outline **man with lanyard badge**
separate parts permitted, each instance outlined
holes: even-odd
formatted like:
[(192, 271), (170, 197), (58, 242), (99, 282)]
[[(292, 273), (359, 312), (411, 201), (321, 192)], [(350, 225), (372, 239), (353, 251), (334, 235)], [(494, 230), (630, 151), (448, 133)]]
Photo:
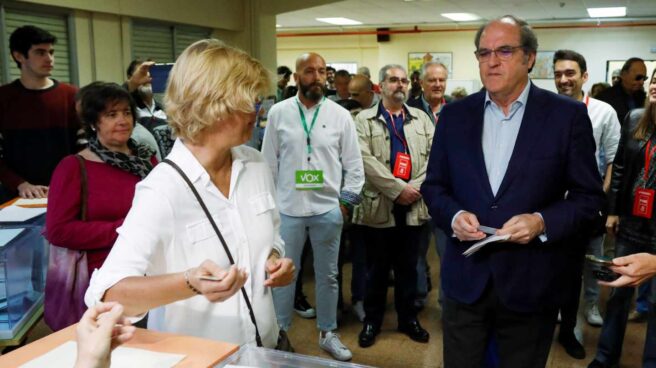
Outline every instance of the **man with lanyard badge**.
[[(571, 50), (559, 50), (554, 53), (553, 63), (555, 84), (559, 94), (570, 97), (585, 104), (592, 123), (593, 135), (597, 148), (595, 154), (601, 175), (604, 179), (603, 191), (607, 193), (610, 185), (612, 164), (617, 150), (620, 137), (620, 125), (615, 111), (608, 103), (592, 98), (584, 93), (582, 88), (588, 78), (586, 59), (580, 54)], [(558, 340), (570, 356), (582, 360), (585, 356), (584, 346), (576, 338), (574, 332), (577, 321), (582, 272), (584, 286), (585, 316), (588, 323), (594, 326), (601, 326), (604, 322), (598, 310), (599, 294), (599, 287), (593, 275), (591, 264), (583, 261), (583, 253), (603, 257), (603, 240), (605, 217), (602, 221), (597, 222), (591, 232), (585, 232), (571, 241), (575, 243), (584, 243), (588, 245), (584, 248), (572, 246), (572, 280), (570, 284), (570, 297), (566, 299), (565, 304), (561, 309), (561, 321)], [(604, 159), (601, 163), (600, 150), (604, 152)]]
[[(297, 96), (280, 102), (271, 108), (263, 142), (262, 152), (272, 171), (277, 190), (277, 202), (281, 216), (281, 236), (285, 242), (286, 254), (299, 265), (304, 244), (308, 235), (313, 248), (316, 291), (317, 324), (320, 331), (319, 345), (337, 360), (350, 360), (352, 355), (348, 348), (343, 345), (335, 331), (338, 294), (337, 276), (339, 247), (342, 226), (345, 219), (349, 217), (353, 207), (360, 202), (360, 194), (364, 180), (362, 161), (353, 122), (349, 112), (325, 97), (326, 67), (324, 59), (317, 53), (302, 54), (297, 60), (294, 78), (299, 91)], [(291, 326), (294, 295), (294, 283), (288, 286), (275, 289), (273, 293), (277, 317), (283, 339)]]
[(368, 275), (367, 290), (364, 303), (365, 313), (364, 327), (359, 336), (359, 345), (364, 348), (373, 345), (382, 325), (385, 310), (388, 273), (393, 267), (395, 275), (395, 305), (397, 312), (398, 330), (418, 342), (427, 343), (430, 335), (419, 323), (414, 303), (416, 295), (417, 272), (416, 267), (422, 226), (429, 219), (427, 208), (418, 190), (425, 179), (427, 160), (434, 135), (434, 127), (429, 117), (419, 110), (405, 105), (409, 81), (403, 67), (399, 65), (387, 65), (381, 69), (379, 76), (382, 90), (382, 101), (376, 106), (362, 111), (356, 118), (356, 123), (365, 171), (365, 183), (362, 202), (354, 216), (354, 223), (364, 226)]

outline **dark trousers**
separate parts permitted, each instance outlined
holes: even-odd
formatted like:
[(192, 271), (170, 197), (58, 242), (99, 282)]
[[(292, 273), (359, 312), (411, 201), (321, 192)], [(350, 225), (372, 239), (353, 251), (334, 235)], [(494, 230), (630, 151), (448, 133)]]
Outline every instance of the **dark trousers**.
[[(622, 287), (613, 289), (607, 302), (606, 314), (599, 339), (597, 353), (595, 359), (609, 365), (615, 364), (620, 361), (628, 317), (635, 288), (631, 287)], [(656, 367), (656, 299), (652, 293), (651, 307), (649, 312), (642, 363), (642, 368), (652, 368)], [(616, 258), (636, 253), (644, 252), (656, 254), (656, 246), (641, 246), (628, 243), (621, 239), (616, 239)], [(656, 279), (651, 279), (645, 283), (651, 286), (652, 292), (656, 292)]]
[(546, 364), (555, 328), (557, 309), (532, 313), (520, 313), (509, 309), (503, 305), (499, 299), (493, 286), (489, 286), (479, 300), (471, 305), (462, 303), (445, 296), (443, 304), (443, 316), (442, 320), (444, 329), (443, 346), (445, 368), (463, 368), (480, 367), (484, 365), (485, 354), (490, 338), (494, 334), (499, 353), (499, 367), (543, 368)]
[(560, 308), (561, 315), (560, 334), (569, 333), (573, 333), (576, 325), (580, 299), (580, 295), (582, 284), (582, 279), (584, 260), (584, 254), (573, 254), (571, 256), (571, 263), (568, 269), (568, 274), (567, 276), (568, 282), (564, 289), (565, 295), (561, 309)]
[(309, 236), (304, 245), (301, 256), (301, 260), (300, 264), (295, 266), (298, 268), (298, 274), (295, 285), (295, 298), (304, 297), (303, 288), (303, 275), (304, 265), (306, 261), (308, 254), (311, 250)]
[(416, 269), (419, 245), (421, 238), (421, 227), (415, 226), (407, 226), (403, 223), (390, 228), (378, 228), (364, 227), (364, 239), (366, 246), (367, 272), (368, 277), (367, 284), (367, 290), (364, 303), (365, 315), (365, 323), (370, 323), (377, 327), (381, 326), (384, 315), (387, 296), (389, 270), (394, 269), (394, 292), (398, 323), (403, 324), (416, 320), (416, 311), (414, 304), (416, 293), (417, 273)]
[(351, 294), (353, 303), (364, 300), (366, 292), (367, 270), (367, 266), (365, 244), (365, 237), (364, 232), (367, 227), (360, 225), (352, 225), (348, 232), (350, 246), (352, 265)]

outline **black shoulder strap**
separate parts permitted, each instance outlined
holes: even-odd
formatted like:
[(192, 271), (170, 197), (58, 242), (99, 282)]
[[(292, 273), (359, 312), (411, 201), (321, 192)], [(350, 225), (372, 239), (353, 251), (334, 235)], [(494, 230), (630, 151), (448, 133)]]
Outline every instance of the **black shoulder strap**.
[(88, 184), (87, 173), (86, 169), (85, 160), (81, 155), (77, 154), (75, 156), (79, 164), (80, 169), (81, 183), (81, 214), (80, 216), (82, 221), (87, 221)]
[[(179, 166), (169, 159), (164, 159), (162, 162), (167, 164), (174, 168), (185, 181), (193, 193), (213, 228), (221, 242), (224, 249), (232, 266), (235, 264), (234, 260), (225, 240), (210, 213), (207, 207), (194, 186), (186, 175)], [(244, 287), (242, 287), (241, 291), (248, 308), (251, 320), (255, 328), (256, 342), (258, 347), (263, 347), (251, 302)]]

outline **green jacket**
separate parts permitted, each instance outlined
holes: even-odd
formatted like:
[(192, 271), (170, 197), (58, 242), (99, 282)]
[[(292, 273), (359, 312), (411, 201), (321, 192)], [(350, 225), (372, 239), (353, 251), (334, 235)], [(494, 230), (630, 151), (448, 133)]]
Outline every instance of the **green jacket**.
[[(390, 166), (390, 134), (383, 116), (378, 114), (378, 105), (362, 111), (356, 116), (355, 122), (365, 171), (365, 182), (362, 195), (363, 199), (362, 203), (354, 209), (353, 223), (379, 228), (392, 227), (396, 225), (392, 212), (394, 201), (399, 195), (407, 184), (411, 185), (418, 190), (425, 179), (427, 165), (434, 134), (434, 126), (428, 115), (420, 110), (404, 105), (408, 112), (404, 125), (404, 131), (411, 157), (412, 166), (410, 182), (406, 182), (393, 176)], [(412, 226), (418, 226), (430, 219), (426, 204), (421, 199), (412, 204), (406, 216), (406, 224)]]

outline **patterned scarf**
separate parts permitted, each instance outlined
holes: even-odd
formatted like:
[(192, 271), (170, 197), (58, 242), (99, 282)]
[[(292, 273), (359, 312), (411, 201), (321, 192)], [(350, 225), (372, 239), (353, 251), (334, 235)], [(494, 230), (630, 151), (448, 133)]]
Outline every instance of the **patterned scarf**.
[(153, 166), (150, 160), (155, 153), (146, 145), (138, 144), (132, 139), (129, 139), (127, 143), (128, 147), (133, 154), (129, 155), (119, 152), (115, 152), (108, 149), (101, 144), (96, 136), (90, 139), (89, 143), (89, 147), (92, 152), (99, 156), (102, 161), (110, 165), (138, 176), (142, 179), (146, 177), (148, 173), (152, 170)]

